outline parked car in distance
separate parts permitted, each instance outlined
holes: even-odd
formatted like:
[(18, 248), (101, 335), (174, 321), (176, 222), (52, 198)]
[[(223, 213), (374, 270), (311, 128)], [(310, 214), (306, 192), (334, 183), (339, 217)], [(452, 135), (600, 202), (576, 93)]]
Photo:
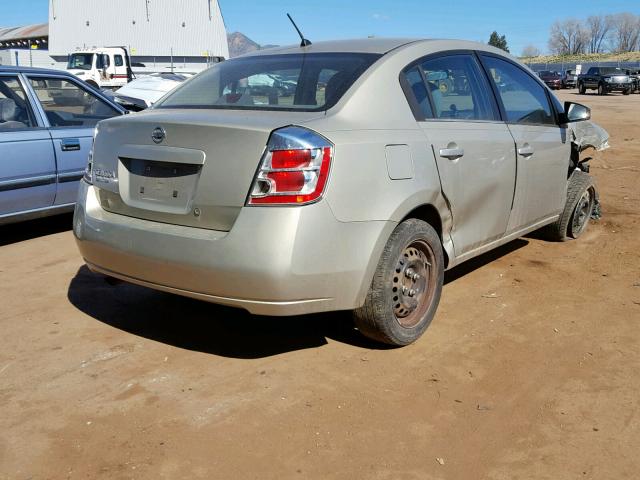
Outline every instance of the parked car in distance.
[[(569, 126), (589, 118), (589, 108), (572, 102), (562, 104), (528, 68), (498, 48), (467, 41), (374, 38), (268, 49), (217, 64), (176, 88), (151, 108), (131, 116), (102, 121), (97, 127), (92, 158), (81, 186), (74, 216), (74, 232), (80, 252), (91, 270), (128, 282), (267, 315), (294, 315), (335, 310), (353, 310), (357, 328), (372, 339), (403, 346), (417, 339), (431, 322), (439, 303), (445, 270), (541, 227), (558, 241), (581, 236), (596, 203), (596, 189), (578, 153), (588, 146)], [(256, 78), (285, 71), (295, 91), (259, 91), (251, 86)]]
[(558, 89), (562, 88), (562, 77), (558, 72), (545, 70), (537, 73), (541, 79), (549, 88), (554, 89)]
[(568, 89), (569, 88), (576, 88), (577, 84), (577, 75), (575, 70), (570, 69), (563, 72), (561, 76), (561, 80), (562, 88)]
[(605, 95), (610, 92), (619, 91), (626, 95), (631, 93), (633, 86), (632, 81), (626, 70), (623, 70), (617, 67), (590, 67), (586, 74), (579, 75), (578, 80), (578, 90), (580, 94), (585, 94), (587, 90), (597, 90), (599, 95)]
[(95, 126), (101, 120), (122, 115), (125, 110), (71, 74), (59, 71), (24, 67), (0, 67), (0, 224), (15, 222), (25, 219), (72, 211), (77, 195), (79, 181), (83, 175), (91, 147)]
[(640, 92), (640, 71), (636, 70), (627, 70), (627, 73), (630, 77), (630, 79), (632, 83), (631, 93), (638, 92)]
[(186, 80), (192, 76), (192, 74), (162, 73), (152, 73), (154, 74), (142, 75), (115, 91), (103, 91), (104, 94), (128, 110), (136, 112), (150, 107), (163, 96)]

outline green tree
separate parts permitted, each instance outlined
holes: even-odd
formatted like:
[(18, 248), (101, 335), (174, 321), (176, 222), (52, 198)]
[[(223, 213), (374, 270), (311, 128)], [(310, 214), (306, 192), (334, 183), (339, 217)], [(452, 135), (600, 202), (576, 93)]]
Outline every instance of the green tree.
[(501, 49), (509, 53), (509, 47), (508, 49), (507, 41), (505, 35), (500, 36), (497, 31), (493, 31), (490, 36), (488, 44)]

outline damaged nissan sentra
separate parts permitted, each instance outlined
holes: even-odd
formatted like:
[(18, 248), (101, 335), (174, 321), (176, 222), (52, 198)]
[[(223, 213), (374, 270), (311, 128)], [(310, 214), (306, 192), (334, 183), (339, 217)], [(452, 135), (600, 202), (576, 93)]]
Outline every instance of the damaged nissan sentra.
[[(597, 202), (596, 188), (581, 153), (586, 147), (606, 148), (608, 135), (589, 121), (589, 108), (569, 101), (562, 105), (534, 73), (500, 49), (468, 41), (385, 39), (374, 38), (270, 49), (223, 62), (188, 80), (145, 112), (101, 122), (95, 132), (93, 151), (80, 189), (73, 228), (81, 254), (92, 271), (136, 284), (267, 315), (294, 315), (337, 310), (352, 310), (356, 325), (365, 336), (396, 346), (414, 342), (430, 324), (439, 302), (445, 270), (539, 228), (556, 241), (577, 238), (584, 232)], [(273, 84), (258, 81), (269, 76)]]

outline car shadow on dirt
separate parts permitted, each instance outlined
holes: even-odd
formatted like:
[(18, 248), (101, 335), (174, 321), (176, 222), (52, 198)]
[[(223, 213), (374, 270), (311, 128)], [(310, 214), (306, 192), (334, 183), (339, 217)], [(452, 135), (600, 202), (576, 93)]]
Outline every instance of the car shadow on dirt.
[(0, 246), (10, 245), (35, 238), (68, 231), (72, 229), (72, 223), (73, 213), (67, 213), (53, 216), (0, 226)]
[[(86, 266), (82, 266), (70, 283), (68, 290), (68, 299), (79, 310), (103, 323), (132, 334), (180, 348), (233, 358), (248, 359), (262, 358), (291, 351), (320, 347), (327, 344), (329, 339), (365, 349), (387, 349), (392, 347), (373, 342), (362, 336), (353, 325), (350, 312), (336, 312), (290, 317), (269, 317), (252, 315), (242, 310), (191, 299), (125, 283), (108, 284), (105, 276), (90, 272)], [(525, 240), (519, 239), (469, 261), (446, 273), (445, 282), (449, 283), (528, 244)]]
[(349, 312), (335, 312), (292, 317), (272, 317), (252, 315), (246, 311), (196, 300), (125, 283), (108, 284), (105, 276), (92, 273), (83, 265), (69, 284), (68, 298), (75, 307), (99, 321), (132, 334), (185, 349), (234, 358), (248, 359), (261, 358), (302, 349), (317, 348), (327, 344), (327, 338), (366, 349), (383, 349), (388, 347), (374, 343), (361, 336), (354, 326)]

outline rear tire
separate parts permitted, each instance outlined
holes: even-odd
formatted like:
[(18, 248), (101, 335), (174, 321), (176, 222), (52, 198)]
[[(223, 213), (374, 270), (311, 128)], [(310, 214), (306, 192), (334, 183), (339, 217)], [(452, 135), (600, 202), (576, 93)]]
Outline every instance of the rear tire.
[(558, 241), (566, 241), (572, 239), (577, 239), (586, 229), (595, 206), (596, 200), (596, 191), (595, 184), (592, 177), (588, 174), (579, 170), (575, 170), (572, 174), (568, 181), (567, 194), (567, 198), (564, 209), (558, 220), (554, 223), (547, 226), (544, 230), (545, 236), (551, 240)]
[(629, 95), (631, 93), (631, 89), (627, 89), (623, 91), (623, 95)]
[(99, 86), (98, 85), (95, 81), (91, 80), (89, 80), (85, 82), (93, 88), (97, 90), (99, 90)]
[(579, 94), (584, 95), (586, 92), (586, 88), (584, 84), (583, 83), (579, 83), (578, 86), (578, 90)]
[(408, 345), (418, 339), (425, 331), (433, 319), (441, 296), (444, 274), (444, 257), (440, 237), (428, 223), (417, 219), (408, 219), (398, 225), (391, 235), (383, 251), (363, 306), (353, 311), (355, 323), (362, 334), (374, 340), (396, 346)]

